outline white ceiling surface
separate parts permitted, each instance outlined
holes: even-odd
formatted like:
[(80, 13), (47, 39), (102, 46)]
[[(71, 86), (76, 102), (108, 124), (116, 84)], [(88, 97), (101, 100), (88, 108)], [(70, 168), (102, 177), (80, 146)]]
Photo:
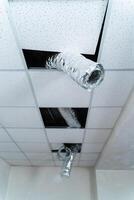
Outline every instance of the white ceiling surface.
[(95, 53), (95, 51), (99, 35), (103, 19), (107, 1), (97, 0), (96, 1), (92, 0), (86, 1), (88, 0), (66, 1), (68, 0), (58, 1), (49, 0), (43, 1), (35, 1), (24, 1), (12, 0), (10, 4), (12, 14), (12, 18), (15, 23), (17, 29), (19, 41), (22, 48), (27, 49), (31, 49), (51, 51), (62, 51), (68, 49), (76, 50), (82, 53), (93, 54)]
[(134, 89), (132, 93), (128, 102), (124, 110), (120, 119), (117, 124), (117, 125), (114, 130), (110, 140), (108, 142), (98, 162), (97, 167), (97, 168), (106, 169), (134, 169)]
[[(127, 70), (117, 71), (122, 68), (133, 68), (132, 59), (128, 59), (129, 65), (122, 65), (121, 61), (126, 59), (127, 55), (122, 54), (123, 49), (126, 50), (126, 43), (120, 48), (118, 48), (118, 54), (119, 56), (123, 55), (120, 60), (116, 59), (117, 51), (114, 51), (114, 44), (119, 41), (118, 34), (114, 36), (114, 43), (111, 44), (107, 34), (112, 34), (112, 25), (117, 22), (119, 17), (116, 9), (122, 10), (127, 8), (131, 12), (130, 8), (132, 7), (133, 3), (129, 0), (130, 4), (128, 4), (125, 0), (111, 1), (112, 6), (109, 7), (107, 23), (107, 27), (105, 31), (105, 36), (103, 39), (102, 50), (100, 58), (104, 64), (104, 68), (112, 68), (111, 63), (116, 64), (115, 70), (106, 71), (104, 82), (93, 92), (93, 98), (91, 98), (91, 93), (81, 88), (64, 74), (59, 72), (52, 72), (40, 70), (27, 70), (20, 49), (25, 47), (18, 41), (20, 48), (17, 47), (16, 38), (21, 36), (23, 41), (24, 38), (20, 34), (14, 36), (12, 32), (13, 27), (10, 24), (8, 20), (7, 9), (8, 8), (6, 0), (1, 0), (0, 4), (2, 16), (5, 16), (6, 20), (1, 20), (2, 33), (2, 37), (7, 37), (7, 39), (0, 39), (1, 44), (0, 45), (3, 49), (6, 47), (5, 54), (0, 60), (0, 120), (0, 157), (2, 158), (12, 165), (55, 166), (61, 165), (57, 158), (50, 150), (54, 148), (58, 148), (62, 142), (83, 142), (82, 151), (75, 161), (74, 166), (94, 166), (102, 150), (109, 137), (116, 122), (120, 115), (122, 109), (133, 86), (134, 80), (134, 71)], [(39, 106), (62, 107), (90, 107), (86, 125), (86, 129), (44, 129), (43, 123), (38, 108)], [(119, 26), (115, 26), (117, 33), (123, 31)], [(32, 38), (26, 45), (37, 45), (36, 42), (31, 42)], [(128, 32), (125, 33), (125, 38), (133, 36)], [(87, 5), (87, 1), (78, 1), (78, 6), (82, 2)], [(100, 1), (93, 1), (96, 5), (100, 5)], [(129, 12), (124, 12), (124, 14), (128, 19)], [(107, 55), (107, 51), (109, 50), (109, 44), (112, 51)], [(109, 54), (115, 59), (107, 59)], [(115, 21), (109, 23), (110, 17)], [(7, 35), (3, 30), (7, 27)], [(29, 1), (32, 3), (35, 5), (36, 1)], [(30, 19), (25, 17), (26, 22)], [(128, 27), (128, 24), (121, 20), (121, 23), (126, 23)], [(12, 36), (8, 37), (11, 31)], [(7, 47), (4, 41), (8, 42)], [(11, 2), (15, 5), (17, 2)], [(81, 51), (84, 50), (82, 46)], [(12, 20), (11, 16), (8, 17)], [(87, 47), (91, 48), (88, 44)], [(94, 13), (94, 19), (96, 16)], [(103, 49), (103, 43), (105, 47)], [(20, 8), (18, 11), (21, 12)], [(9, 49), (15, 47), (14, 49)], [(106, 48), (106, 53), (104, 50)]]
[[(102, 50), (100, 54), (100, 62), (112, 69), (124, 69), (125, 74), (127, 77), (128, 70), (134, 69), (134, 25), (133, 21), (134, 15), (134, 0), (128, 0), (127, 2), (124, 0), (115, 1), (117, 0), (111, 0), (109, 7), (111, 11), (108, 14), (103, 41)], [(97, 164), (97, 169), (134, 169), (134, 127), (133, 123), (134, 119), (134, 90), (119, 120), (114, 129), (112, 134), (101, 155)], [(119, 84), (115, 85), (116, 89), (117, 89), (116, 94), (118, 95), (113, 95), (112, 102), (115, 103), (117, 97), (119, 101), (120, 101), (120, 105), (123, 104), (124, 99), (123, 94), (124, 92), (126, 94), (128, 87), (124, 88), (124, 84), (121, 84), (122, 80), (124, 83), (125, 76), (123, 76), (122, 72), (117, 73), (116, 70), (115, 80), (118, 73), (120, 75), (118, 76), (119, 80)], [(95, 92), (98, 101), (102, 102), (99, 96), (99, 92), (97, 93), (98, 88)], [(134, 86), (134, 79), (133, 72), (129, 71), (133, 75), (132, 82), (132, 86)], [(130, 79), (128, 78), (127, 84), (129, 84)], [(121, 95), (120, 98), (116, 96)]]
[(134, 1), (132, 0), (126, 0), (128, 1), (122, 0), (110, 0), (109, 3), (109, 11), (108, 11), (106, 23), (104, 31), (102, 49), (100, 53), (100, 57), (99, 59), (101, 63), (105, 66), (105, 69), (134, 69), (134, 44), (134, 21), (133, 23), (134, 15)]
[[(0, 3), (0, 69), (24, 69), (23, 63), (20, 57), (20, 55), (17, 46), (15, 38), (12, 31), (10, 27), (9, 21), (8, 20), (7, 11), (5, 12), (4, 3), (6, 4), (8, 2), (4, 2), (4, 0), (1, 0)], [(10, 62), (10, 67), (9, 65)]]

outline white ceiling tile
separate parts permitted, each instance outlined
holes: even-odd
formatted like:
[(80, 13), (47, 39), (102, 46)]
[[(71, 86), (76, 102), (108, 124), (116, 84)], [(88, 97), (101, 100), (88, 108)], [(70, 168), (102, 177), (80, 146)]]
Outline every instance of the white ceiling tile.
[(11, 136), (14, 140), (14, 141), (19, 142), (42, 142), (47, 143), (47, 141), (44, 130), (42, 129), (17, 129), (11, 128), (13, 129), (7, 129), (7, 130)]
[(1, 12), (0, 23), (0, 58), (0, 69), (22, 69), (24, 68), (22, 60), (20, 55), (18, 49), (15, 39), (15, 38), (11, 29), (10, 23), (9, 22), (8, 11), (8, 7), (5, 0), (1, 0), (0, 3)]
[(133, 21), (134, 17), (134, 7), (133, 0), (127, 0), (129, 1), (121, 0), (111, 0), (113, 1), (109, 1), (109, 8), (104, 32), (104, 36), (102, 44), (102, 49), (100, 55), (100, 62), (103, 64), (104, 68), (113, 69), (134, 69), (134, 58), (132, 48), (133, 48), (134, 38), (134, 25)]
[(86, 132), (84, 142), (87, 143), (105, 143), (108, 138), (110, 135), (112, 129), (87, 129)]
[(31, 142), (24, 143), (20, 142), (22, 143), (17, 143), (22, 150), (22, 151), (26, 152), (37, 153), (43, 152), (41, 153), (46, 152), (50, 152), (50, 151), (49, 147), (47, 143), (36, 143), (38, 142), (30, 143)]
[(4, 129), (0, 128), (0, 142), (12, 142), (11, 138), (10, 138)]
[(87, 53), (94, 54), (103, 19), (104, 14), (106, 5), (106, 1), (100, 1), (102, 0), (94, 1), (89, 1), (85, 0), (74, 2), (76, 1), (54, 1), (38, 1), (38, 3), (35, 1), (11, 1), (10, 4), (12, 16), (14, 22), (17, 29), (19, 41), (23, 48), (31, 49), (35, 49), (53, 51), (61, 51), (65, 49), (77, 50), (82, 53)]
[(43, 125), (38, 113), (36, 109), (34, 108), (30, 108), (22, 107), (24, 108), (18, 107), (0, 107), (0, 123), (4, 125), (6, 127), (21, 127), (26, 128), (24, 127), (35, 128), (43, 128)]
[(25, 72), (14, 71), (6, 72), (1, 71), (0, 74), (0, 92), (1, 90), (0, 97), (0, 106), (35, 106), (35, 104), (31, 89)]
[(93, 144), (83, 143), (82, 148), (82, 153), (97, 153), (101, 152), (104, 145), (104, 143), (95, 143)]
[(134, 83), (134, 71), (108, 71), (105, 73), (105, 77), (104, 80), (99, 87), (97, 87), (94, 91), (93, 99), (92, 102), (92, 106), (123, 106), (125, 103), (129, 95), (129, 94), (133, 87)]
[(32, 164), (27, 160), (11, 160), (9, 159), (7, 160), (11, 166), (29, 166)]
[(55, 166), (54, 162), (51, 160), (45, 160), (47, 161), (39, 160), (30, 160), (32, 164), (32, 166)]
[(52, 153), (46, 152), (48, 153), (25, 153), (30, 160), (52, 160)]
[(81, 160), (82, 161), (86, 161), (84, 160), (88, 161), (97, 160), (97, 159), (99, 155), (99, 153), (81, 153), (80, 161)]
[(94, 107), (96, 108), (91, 108), (89, 116), (87, 120), (87, 128), (113, 128), (113, 127), (115, 123), (118, 118), (121, 111), (121, 108), (117, 107)]
[(8, 159), (13, 160), (25, 160), (26, 158), (23, 153), (19, 152), (12, 152), (8, 151), (10, 152), (0, 152), (0, 157), (4, 158), (6, 160), (10, 160)]
[(16, 152), (20, 151), (16, 145), (17, 144), (15, 144), (11, 142), (2, 142), (4, 143), (0, 143), (0, 152)]
[(50, 143), (81, 143), (84, 135), (84, 129), (46, 129), (47, 134), (48, 136), (48, 140), (49, 138)]
[(117, 124), (112, 133), (112, 136), (106, 145), (97, 164), (97, 168), (100, 169), (130, 169), (132, 168), (130, 167), (134, 165), (134, 89), (132, 93), (133, 94), (131, 94), (127, 103)]
[(63, 144), (61, 143), (51, 143), (51, 146), (53, 150), (59, 149)]
[(96, 161), (94, 160), (90, 161), (80, 161), (79, 164), (80, 167), (90, 167), (95, 166)]
[(30, 73), (35, 92), (38, 102), (39, 106), (42, 107), (88, 107), (91, 95), (91, 93), (81, 87), (63, 72), (50, 71), (46, 70), (45, 71), (41, 70), (39, 71), (30, 71)]

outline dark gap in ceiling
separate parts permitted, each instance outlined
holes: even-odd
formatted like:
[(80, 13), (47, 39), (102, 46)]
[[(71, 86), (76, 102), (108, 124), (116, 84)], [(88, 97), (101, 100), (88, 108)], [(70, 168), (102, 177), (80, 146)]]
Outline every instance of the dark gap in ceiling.
[(45, 127), (48, 128), (85, 128), (86, 121), (87, 117), (88, 108), (40, 108), (40, 110), (44, 124)]
[[(78, 147), (78, 153), (80, 153), (82, 148), (82, 143), (65, 143), (62, 145), (64, 145), (72, 150), (72, 152), (74, 152), (72, 146), (73, 146), (77, 145)], [(58, 149), (54, 149), (50, 151), (53, 153), (57, 153), (58, 151)], [(66, 150), (61, 151), (64, 153), (65, 151)], [(59, 147), (60, 149), (60, 146)]]

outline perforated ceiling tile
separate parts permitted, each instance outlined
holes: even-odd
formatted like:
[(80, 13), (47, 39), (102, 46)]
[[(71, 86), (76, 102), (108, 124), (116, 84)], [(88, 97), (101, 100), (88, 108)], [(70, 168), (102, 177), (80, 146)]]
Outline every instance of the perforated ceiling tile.
[(8, 5), (5, 3), (8, 3), (4, 0), (1, 0), (0, 3), (0, 69), (24, 69), (23, 63), (21, 59), (21, 57), (19, 53), (15, 38), (11, 29), (12, 29), (9, 22), (8, 15)]
[(9, 159), (7, 160), (10, 165), (13, 166), (31, 166), (31, 163), (27, 160), (11, 160)]
[(31, 89), (30, 90), (30, 85), (29, 85), (27, 77), (25, 72), (11, 71), (9, 73), (9, 71), (7, 72), (0, 72), (0, 106), (35, 106), (35, 104)]
[(4, 158), (6, 160), (10, 160), (8, 159), (13, 160), (25, 160), (26, 158), (23, 153), (19, 152), (12, 152), (8, 151), (10, 152), (0, 152), (0, 157)]
[(97, 159), (99, 155), (99, 153), (82, 153), (80, 159), (82, 161), (88, 161), (97, 160)]
[(16, 146), (17, 145), (12, 142), (3, 142), (1, 143), (0, 144), (0, 152), (19, 152), (20, 151), (18, 147)]
[(47, 143), (39, 142), (41, 143), (37, 142), (32, 142), (34, 143), (30, 142), (26, 142), (28, 143), (23, 142), (19, 142), (17, 143), (20, 148), (21, 148), (23, 152), (32, 153), (42, 153), (49, 152), (50, 154), (50, 149)]
[(42, 129), (17, 129), (11, 128), (13, 129), (7, 129), (8, 133), (10, 134), (14, 141), (19, 142), (42, 142), (47, 143), (47, 141), (44, 130)]
[(134, 166), (134, 120), (134, 90), (131, 94), (127, 104), (125, 107), (121, 117), (119, 121), (118, 122), (118, 126), (116, 126), (112, 134), (112, 136), (105, 147), (105, 148), (101, 156), (97, 165), (97, 168), (101, 169), (105, 168), (106, 169), (131, 169), (132, 166)]
[(8, 135), (4, 129), (0, 128), (0, 142), (11, 142), (11, 139)]
[(84, 136), (84, 129), (46, 129), (46, 130), (48, 136), (48, 140), (49, 138), (50, 143), (81, 143)]
[(85, 136), (84, 143), (105, 143), (108, 138), (109, 137), (111, 132), (112, 132), (112, 129), (87, 129), (85, 133), (86, 133)]
[[(90, 96), (91, 94), (87, 91), (79, 86), (65, 74), (61, 72), (51, 71), (45, 71), (41, 70), (43, 71), (36, 71), (30, 72), (31, 77), (38, 103), (40, 107), (87, 107), (89, 106)], [(64, 97), (64, 101), (63, 99)]]
[(5, 127), (24, 128), (43, 128), (43, 125), (40, 117), (36, 109), (37, 108), (23, 107), (0, 107), (0, 121)]
[(104, 143), (94, 143), (90, 144), (86, 143), (83, 143), (82, 148), (82, 153), (97, 153), (101, 152), (104, 145)]
[(54, 0), (46, 1), (29, 1), (17, 1), (15, 0), (10, 2), (10, 6), (13, 20), (17, 29), (20, 45), (25, 49), (35, 49), (53, 51), (61, 51), (67, 49), (76, 50), (83, 53), (88, 53), (94, 54), (100, 31), (103, 19), (107, 1), (98, 0), (96, 1), (91, 0), (89, 1), (85, 0), (73, 1), (66, 1), (68, 0), (60, 1), (52, 1)]
[(108, 11), (106, 23), (104, 31), (104, 36), (102, 44), (102, 49), (100, 53), (100, 62), (104, 65), (106, 69), (134, 69), (134, 64), (133, 66), (134, 60), (133, 52), (134, 34), (134, 25), (133, 21), (134, 17), (134, 5), (133, 0), (127, 0), (129, 1), (121, 0), (112, 0), (114, 1), (109, 1), (109, 9)]
[(27, 157), (31, 160), (39, 160), (37, 161), (42, 160), (40, 161), (47, 160), (52, 160), (52, 154), (48, 152), (46, 153), (26, 153), (28, 152), (25, 153)]
[(124, 106), (129, 95), (131, 90), (132, 90), (134, 83), (134, 71), (107, 71), (105, 74), (105, 78), (101, 85), (94, 90), (94, 93), (92, 102), (92, 106)]
[(55, 165), (54, 161), (50, 160), (44, 160), (46, 161), (40, 160), (30, 160), (30, 161), (33, 167), (34, 166), (55, 166)]
[(116, 124), (115, 123), (119, 116), (121, 111), (121, 108), (119, 107), (92, 107), (90, 111), (89, 118), (88, 116), (87, 123), (87, 128), (114, 128), (112, 127)]

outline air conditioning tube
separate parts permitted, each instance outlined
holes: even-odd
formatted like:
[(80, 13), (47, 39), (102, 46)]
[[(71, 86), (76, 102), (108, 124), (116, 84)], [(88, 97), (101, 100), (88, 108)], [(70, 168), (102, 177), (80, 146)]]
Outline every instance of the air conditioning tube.
[(66, 158), (66, 160), (64, 162), (63, 168), (61, 174), (63, 176), (69, 177), (71, 172), (73, 162), (74, 158), (74, 155), (71, 151), (69, 158)]
[(46, 63), (46, 68), (49, 69), (56, 69), (60, 71), (64, 71), (66, 73), (75, 81), (82, 87), (90, 91), (91, 90), (98, 86), (103, 80), (104, 78), (104, 69), (102, 65), (92, 61), (86, 58), (80, 54), (76, 54), (68, 52), (64, 53), (60, 53), (55, 55), (48, 59), (48, 60)]

